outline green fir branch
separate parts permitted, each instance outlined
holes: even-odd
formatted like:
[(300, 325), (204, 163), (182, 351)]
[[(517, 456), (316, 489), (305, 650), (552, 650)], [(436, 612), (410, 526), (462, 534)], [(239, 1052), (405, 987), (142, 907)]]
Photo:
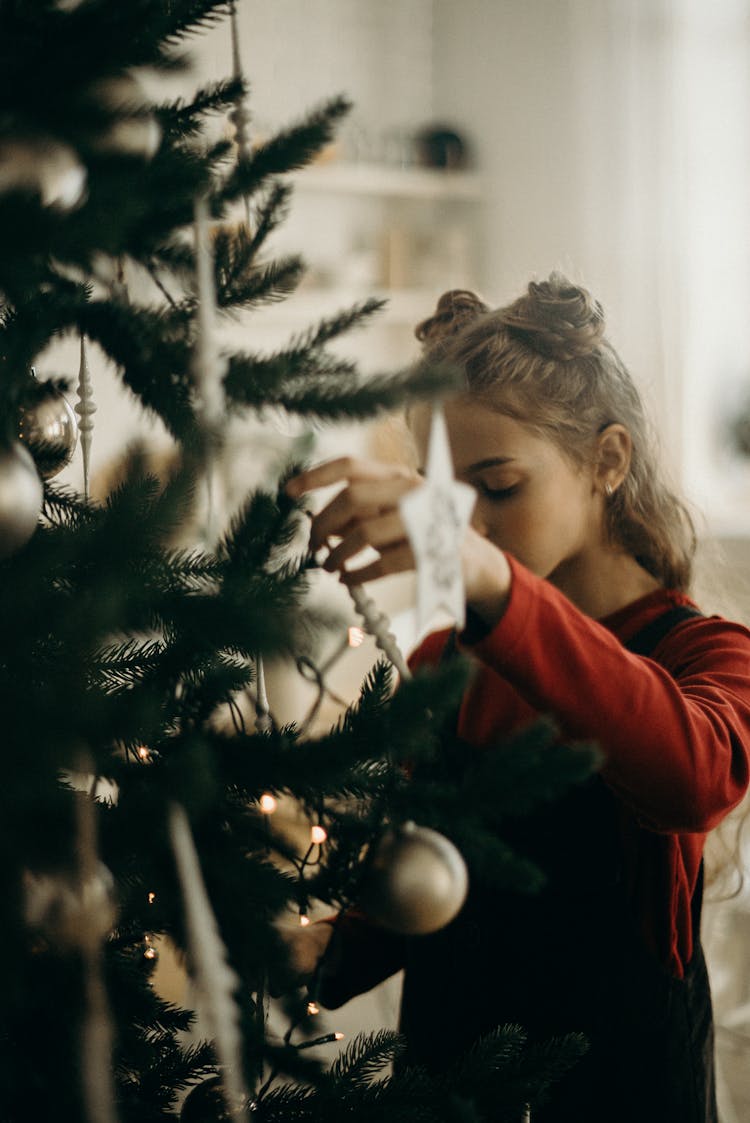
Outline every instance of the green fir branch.
[(391, 1030), (381, 1030), (372, 1034), (360, 1033), (339, 1053), (329, 1070), (329, 1076), (340, 1094), (346, 1095), (352, 1090), (368, 1085), (381, 1070), (404, 1053), (406, 1044), (401, 1034)]
[(281, 181), (272, 181), (266, 192), (257, 202), (253, 210), (253, 224), (244, 248), (249, 260), (254, 260), (257, 254), (264, 245), (267, 239), (285, 220), (288, 216), (292, 191), (291, 186)]
[(301, 123), (282, 130), (267, 141), (258, 146), (248, 160), (241, 160), (229, 174), (215, 194), (219, 207), (253, 194), (271, 177), (297, 170), (307, 165), (333, 139), (338, 122), (351, 110), (351, 102), (342, 95), (330, 100), (307, 115)]
[(217, 287), (217, 304), (223, 308), (245, 308), (282, 300), (297, 289), (304, 274), (305, 267), (301, 258), (297, 256), (290, 256), (255, 268), (239, 276), (231, 277), (221, 274)]
[(238, 99), (245, 95), (245, 85), (241, 80), (232, 78), (215, 82), (203, 87), (188, 101), (182, 98), (160, 104), (156, 107), (155, 114), (165, 134), (177, 138), (195, 138), (201, 134), (206, 116), (218, 113), (225, 113), (233, 107)]

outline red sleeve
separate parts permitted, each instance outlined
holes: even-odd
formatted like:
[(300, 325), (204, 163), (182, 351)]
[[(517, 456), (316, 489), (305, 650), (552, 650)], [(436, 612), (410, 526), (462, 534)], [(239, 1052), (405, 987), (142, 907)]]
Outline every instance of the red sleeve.
[(334, 931), (320, 976), (319, 999), (328, 1009), (336, 1009), (357, 995), (364, 993), (402, 969), (405, 959), (405, 938), (380, 927), (364, 914), (352, 908), (337, 919), (331, 918), (319, 922), (333, 925)]
[(505, 613), (493, 630), (473, 643), (461, 638), (464, 646), (511, 685), (530, 706), (557, 719), (565, 736), (598, 741), (607, 758), (602, 774), (646, 826), (659, 831), (704, 832), (712, 828), (742, 797), (748, 785), (750, 733), (750, 633), (743, 627), (715, 617), (698, 617), (678, 625), (658, 646), (659, 663), (630, 653), (609, 629), (579, 611), (560, 591), (510, 558), (513, 584)]

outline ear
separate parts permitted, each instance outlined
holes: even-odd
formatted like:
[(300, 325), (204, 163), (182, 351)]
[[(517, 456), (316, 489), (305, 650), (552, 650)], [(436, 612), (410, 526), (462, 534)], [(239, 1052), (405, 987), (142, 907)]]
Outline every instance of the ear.
[(594, 480), (595, 488), (608, 496), (614, 493), (626, 477), (630, 466), (632, 451), (632, 440), (629, 432), (621, 423), (611, 423), (598, 434), (595, 450), (595, 465)]

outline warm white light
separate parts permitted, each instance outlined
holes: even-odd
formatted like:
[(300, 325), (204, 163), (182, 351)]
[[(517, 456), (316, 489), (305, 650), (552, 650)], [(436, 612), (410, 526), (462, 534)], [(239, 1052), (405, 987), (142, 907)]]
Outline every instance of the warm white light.
[(151, 753), (150, 749), (146, 746), (138, 746), (137, 752), (139, 759), (144, 762), (149, 762), (151, 759)]
[(339, 1041), (344, 1039), (346, 1035), (342, 1032), (335, 1032), (334, 1035), (334, 1040)]
[(152, 946), (150, 937), (146, 936), (144, 941), (146, 945), (146, 948), (144, 952), (144, 958), (150, 960), (154, 960), (157, 956), (157, 950)]
[(364, 641), (366, 633), (362, 628), (355, 626), (350, 626), (348, 629), (348, 643), (350, 647), (360, 647)]
[(301, 927), (307, 927), (311, 923), (308, 914), (300, 914), (299, 923)]
[(316, 1015), (320, 1013), (319, 1006), (314, 1001), (310, 1001), (307, 1006), (307, 1013), (310, 1015)]
[(275, 797), (269, 793), (265, 793), (261, 797), (259, 802), (262, 813), (267, 814), (272, 814), (277, 810), (278, 803)]
[(326, 841), (328, 836), (326, 831), (321, 825), (314, 825), (311, 829), (311, 840), (313, 844), (320, 845)]
[(156, 897), (156, 895), (153, 891), (148, 893), (148, 902), (151, 906), (155, 901)]

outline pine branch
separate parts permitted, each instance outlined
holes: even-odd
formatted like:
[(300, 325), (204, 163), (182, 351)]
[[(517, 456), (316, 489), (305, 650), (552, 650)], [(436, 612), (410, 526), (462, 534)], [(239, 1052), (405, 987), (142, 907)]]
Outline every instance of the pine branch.
[(305, 167), (333, 139), (336, 125), (351, 110), (351, 102), (341, 96), (329, 101), (306, 116), (302, 122), (283, 130), (266, 142), (257, 147), (250, 159), (240, 161), (216, 192), (216, 200), (219, 207), (255, 193), (269, 178)]
[(258, 490), (247, 499), (242, 509), (233, 518), (227, 531), (217, 547), (217, 555), (222, 561), (226, 574), (237, 572), (244, 582), (246, 573), (267, 569), (274, 552), (281, 550), (292, 542), (297, 530), (297, 505), (281, 490), (274, 495)]
[(96, 341), (119, 367), (125, 384), (134, 392), (144, 406), (156, 413), (174, 436), (184, 436), (192, 429), (194, 417), (191, 399), (192, 379), (190, 371), (189, 312), (182, 308), (155, 311), (134, 306), (93, 301), (80, 313), (80, 327), (92, 340)]
[(346, 1096), (351, 1089), (356, 1089), (368, 1085), (382, 1068), (403, 1054), (405, 1047), (405, 1040), (399, 1033), (389, 1030), (381, 1030), (373, 1034), (358, 1034), (339, 1054), (329, 1069), (329, 1077), (335, 1085), (341, 1085), (334, 1090)]
[(215, 82), (202, 88), (187, 102), (182, 97), (160, 105), (154, 111), (164, 133), (171, 137), (184, 139), (197, 137), (201, 133), (205, 117), (217, 113), (223, 113), (232, 108), (238, 98), (245, 95), (245, 86), (241, 80), (233, 78)]
[(224, 308), (249, 307), (281, 300), (296, 290), (304, 274), (305, 267), (301, 258), (297, 256), (290, 256), (233, 276), (223, 272), (218, 276), (217, 293), (217, 305)]
[[(540, 718), (495, 748), (489, 748), (480, 754), (469, 750), (467, 756), (473, 764), (464, 781), (464, 789), (477, 794), (477, 811), (498, 824), (506, 818), (524, 816), (541, 805), (553, 801), (584, 780), (602, 763), (601, 753), (593, 746), (578, 744), (574, 747), (561, 744), (559, 731), (551, 721)], [(483, 792), (495, 793), (488, 804), (483, 799)]]
[(264, 197), (261, 197), (254, 210), (254, 220), (250, 238), (245, 247), (245, 251), (249, 260), (253, 260), (264, 244), (268, 236), (287, 218), (292, 191), (289, 185), (280, 181), (274, 181), (270, 185)]
[(225, 383), (226, 396), (235, 407), (260, 409), (264, 406), (279, 406), (291, 412), (333, 421), (349, 418), (365, 418), (400, 407), (407, 401), (449, 392), (456, 387), (456, 371), (445, 367), (425, 367), (384, 375), (375, 375), (362, 382), (353, 363), (324, 355), (309, 354), (294, 350), (264, 360), (235, 355), (230, 358)]

